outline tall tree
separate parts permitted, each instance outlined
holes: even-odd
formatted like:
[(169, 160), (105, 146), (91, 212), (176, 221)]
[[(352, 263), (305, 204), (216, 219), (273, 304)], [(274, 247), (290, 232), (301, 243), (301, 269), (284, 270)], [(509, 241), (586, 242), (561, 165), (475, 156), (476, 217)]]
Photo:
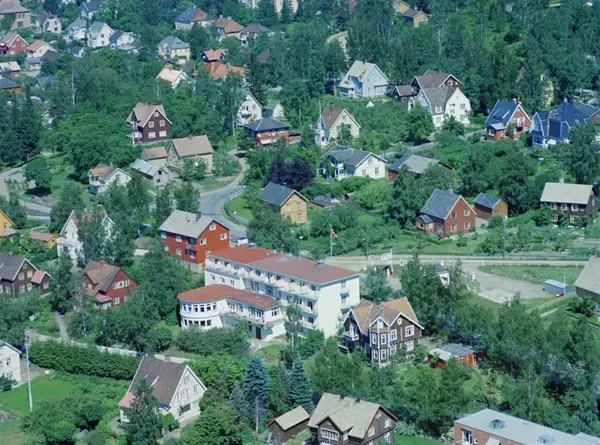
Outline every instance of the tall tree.
[(28, 181), (35, 181), (36, 187), (43, 189), (49, 189), (52, 177), (49, 169), (47, 161), (45, 157), (37, 157), (27, 164), (25, 170), (25, 176)]
[(298, 345), (298, 342), (300, 335), (303, 331), (300, 318), (301, 318), (301, 310), (298, 303), (297, 299), (293, 299), (291, 303), (287, 305), (286, 312), (286, 319), (284, 323), (286, 331), (286, 336), (291, 346), (292, 351), (295, 351)]
[(103, 223), (104, 219), (104, 212), (95, 212), (88, 216), (81, 213), (78, 214), (79, 227), (78, 228), (78, 236), (83, 245), (83, 260), (85, 264), (91, 260), (100, 260), (106, 258), (106, 242), (107, 234)]
[(427, 109), (419, 105), (413, 107), (408, 116), (408, 119), (406, 127), (407, 139), (411, 141), (421, 141), (425, 139), (436, 130), (435, 129), (432, 118)]
[(269, 379), (267, 371), (262, 361), (258, 356), (254, 356), (247, 365), (243, 381), (244, 392), (246, 397), (255, 427), (256, 434), (258, 429), (261, 418), (266, 412), (268, 407), (269, 393)]
[(57, 264), (52, 272), (53, 284), (50, 298), (50, 302), (52, 309), (61, 313), (65, 313), (73, 308), (73, 298), (75, 294), (76, 283), (71, 271), (73, 264), (67, 250), (60, 250)]
[(280, 251), (296, 254), (299, 252), (299, 242), (297, 238), (292, 235), (292, 224), (289, 219), (283, 219), (279, 213), (276, 213), (267, 208), (262, 206), (258, 206), (259, 213), (252, 213), (261, 215), (261, 217), (252, 219), (248, 227), (248, 239), (263, 247)]
[(425, 198), (414, 177), (409, 171), (401, 170), (398, 174), (392, 186), (392, 199), (389, 206), (389, 214), (391, 218), (397, 220), (401, 226), (405, 226), (410, 223), (412, 223), (425, 202)]
[(199, 204), (200, 194), (199, 192), (190, 181), (185, 181), (180, 187), (175, 189), (174, 193), (174, 197), (177, 201), (177, 209), (180, 210), (193, 213), (197, 212), (199, 209)]
[(208, 407), (202, 414), (192, 425), (184, 430), (181, 440), (182, 445), (243, 445), (241, 430), (241, 424), (236, 419), (236, 415), (234, 411), (228, 408), (218, 407)]
[(290, 396), (293, 407), (301, 406), (309, 412), (312, 412), (312, 392), (308, 376), (301, 361), (296, 360), (293, 365), (290, 380)]
[(74, 182), (69, 182), (62, 187), (57, 203), (56, 202), (53, 206), (50, 213), (51, 221), (51, 229), (54, 231), (59, 231), (65, 223), (73, 210), (77, 212), (83, 210), (84, 204), (81, 194), (81, 189), (80, 185)]
[(580, 125), (571, 129), (571, 134), (572, 142), (569, 144), (563, 144), (560, 149), (561, 158), (567, 169), (575, 178), (577, 184), (592, 184), (598, 177), (600, 170), (600, 162), (599, 145), (595, 139), (598, 130), (595, 125)]
[(253, 51), (250, 55), (248, 62), (245, 80), (249, 90), (256, 99), (261, 105), (265, 106), (267, 101), (267, 82), (265, 69), (263, 63), (262, 65)]
[(159, 402), (153, 394), (153, 388), (146, 379), (142, 378), (138, 383), (133, 401), (131, 407), (127, 413), (129, 420), (126, 430), (127, 445), (156, 445), (159, 439), (162, 435), (162, 421), (159, 411)]
[(271, 27), (275, 26), (278, 22), (278, 14), (276, 10), (274, 0), (261, 0), (258, 5), (256, 16), (258, 21), (263, 25), (267, 27)]

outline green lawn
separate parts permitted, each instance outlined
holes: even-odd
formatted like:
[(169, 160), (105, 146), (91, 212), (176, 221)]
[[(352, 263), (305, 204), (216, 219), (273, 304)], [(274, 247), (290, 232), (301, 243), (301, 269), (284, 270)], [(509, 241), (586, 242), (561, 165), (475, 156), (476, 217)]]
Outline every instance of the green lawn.
[[(49, 376), (44, 375), (32, 380), (32, 393), (35, 404), (62, 398), (72, 392), (77, 388), (76, 382), (61, 377), (57, 375)], [(5, 393), (0, 394), (0, 404), (3, 410), (14, 411), (24, 414), (29, 413), (28, 390), (27, 384), (21, 386)]]
[(398, 445), (440, 445), (440, 442), (435, 440), (423, 438), (416, 437), (404, 436), (396, 434), (395, 437), (395, 444)]
[(567, 284), (573, 284), (576, 280), (583, 268), (578, 266), (566, 266), (562, 267), (544, 266), (483, 266), (478, 269), (484, 272), (516, 280), (529, 282), (538, 285), (542, 286), (547, 279), (553, 279), (562, 282), (564, 277)]
[(243, 195), (235, 198), (228, 202), (227, 207), (231, 213), (235, 213), (239, 216), (248, 220), (252, 220), (253, 216), (250, 210), (247, 206), (247, 201)]
[(12, 419), (5, 422), (0, 423), (0, 434), (1, 442), (6, 444), (15, 445), (21, 445), (25, 443), (25, 434), (21, 428), (21, 421), (17, 419)]
[(268, 357), (273, 357), (277, 358), (283, 348), (283, 346), (279, 345), (271, 345), (266, 347), (259, 350), (259, 352)]

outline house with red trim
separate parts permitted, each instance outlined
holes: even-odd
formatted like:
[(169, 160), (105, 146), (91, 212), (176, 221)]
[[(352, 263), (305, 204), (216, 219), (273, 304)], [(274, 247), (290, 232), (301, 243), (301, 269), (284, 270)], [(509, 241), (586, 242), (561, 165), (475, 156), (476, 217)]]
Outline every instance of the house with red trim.
[(111, 307), (125, 303), (128, 294), (135, 292), (136, 286), (136, 282), (126, 273), (119, 267), (105, 263), (102, 259), (102, 261), (91, 261), (87, 264), (81, 279), (81, 285), (88, 295), (95, 297), (96, 310), (106, 310)]
[(16, 55), (26, 50), (29, 45), (29, 43), (23, 39), (20, 35), (15, 32), (10, 31), (6, 33), (0, 40), (0, 54), (12, 56)]

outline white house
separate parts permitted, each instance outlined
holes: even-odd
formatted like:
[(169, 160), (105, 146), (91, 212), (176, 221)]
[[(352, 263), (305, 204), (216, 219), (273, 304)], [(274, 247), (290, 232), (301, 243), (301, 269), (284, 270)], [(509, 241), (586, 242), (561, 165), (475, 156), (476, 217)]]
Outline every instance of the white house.
[(158, 188), (167, 186), (169, 181), (169, 176), (168, 172), (166, 168), (154, 165), (150, 163), (145, 160), (137, 158), (134, 162), (130, 164), (130, 168), (138, 172), (147, 178), (151, 180), (154, 186)]
[[(73, 210), (61, 230), (60, 235), (57, 241), (57, 249), (59, 256), (64, 250), (68, 253), (74, 265), (77, 265), (78, 260), (83, 254), (82, 248), (83, 244), (80, 240), (78, 235), (79, 225), (79, 218), (75, 211)], [(107, 238), (111, 237), (114, 224), (113, 220), (107, 215), (106, 210), (102, 209), (98, 212), (102, 220), (102, 222), (105, 232)], [(82, 217), (89, 219), (95, 214), (86, 210), (81, 213)]]
[(110, 38), (115, 32), (112, 28), (105, 23), (100, 22), (96, 21), (90, 27), (87, 34), (88, 46), (92, 48), (97, 48), (109, 46), (110, 42)]
[(296, 257), (258, 247), (253, 243), (224, 250), (208, 253), (205, 263), (205, 285), (222, 284), (238, 289), (246, 289), (258, 294), (272, 297), (284, 307), (297, 300), (301, 314), (301, 323), (305, 328), (322, 330), (327, 337), (336, 335), (342, 323), (342, 313), (359, 303), (359, 273), (350, 270), (325, 264), (323, 261), (315, 261)]
[(316, 123), (315, 139), (316, 145), (324, 146), (328, 144), (334, 139), (338, 139), (341, 135), (343, 126), (346, 126), (349, 130), (352, 138), (358, 138), (360, 134), (360, 126), (352, 114), (348, 112), (345, 108), (337, 107), (333, 105), (329, 105), (322, 113)]
[(67, 28), (67, 35), (65, 39), (68, 41), (81, 41), (87, 39), (87, 23), (85, 19), (81, 18), (78, 18), (72, 22)]
[(144, 378), (151, 387), (153, 394), (159, 401), (159, 414), (164, 415), (170, 413), (179, 422), (192, 420), (201, 414), (200, 403), (207, 388), (201, 380), (186, 363), (167, 362), (150, 356), (143, 357), (127, 392), (119, 403), (121, 425), (129, 422), (128, 411), (135, 399), (135, 394), (137, 387)]
[(254, 121), (260, 120), (263, 116), (262, 111), (262, 107), (255, 97), (249, 92), (246, 92), (246, 96), (244, 100), (240, 105), (237, 112), (237, 125), (242, 126)]
[(341, 97), (356, 98), (372, 98), (381, 97), (386, 94), (388, 87), (388, 78), (378, 66), (372, 63), (359, 61), (355, 61), (349, 70), (343, 78), (339, 85), (339, 89)]
[(20, 354), (20, 350), (5, 342), (0, 340), (0, 376), (2, 376), (18, 383), (21, 381)]
[(120, 31), (116, 31), (109, 37), (110, 47), (112, 49), (117, 49), (125, 51), (133, 51), (137, 49), (136, 36), (129, 32)]
[(57, 52), (51, 45), (46, 42), (42, 40), (37, 40), (27, 47), (26, 52), (27, 58), (40, 58), (49, 51)]
[(188, 82), (189, 78), (183, 71), (175, 69), (169, 64), (167, 64), (156, 77), (157, 80), (163, 80), (169, 83), (174, 90), (181, 82)]
[(97, 195), (104, 193), (113, 184), (120, 186), (126, 186), (131, 180), (131, 175), (120, 169), (103, 164), (99, 164), (96, 168), (91, 169), (88, 174), (90, 193)]
[(322, 173), (327, 176), (331, 176), (337, 179), (343, 179), (349, 177), (368, 177), (374, 179), (381, 179), (386, 177), (386, 165), (388, 161), (382, 157), (366, 151), (338, 145), (324, 154), (322, 157)]
[(248, 333), (251, 337), (268, 341), (285, 334), (285, 313), (280, 302), (274, 297), (260, 294), (244, 289), (239, 289), (223, 284), (216, 283), (184, 292), (178, 295), (181, 321), (181, 327), (185, 329), (194, 326), (200, 329), (207, 329), (225, 327), (233, 327), (240, 322), (248, 323)]
[(62, 34), (62, 26), (59, 18), (55, 15), (47, 11), (42, 11), (36, 21), (36, 27), (39, 32), (48, 32), (56, 34)]
[(436, 129), (441, 127), (447, 118), (454, 117), (456, 121), (466, 126), (470, 124), (469, 118), (471, 110), (471, 105), (469, 100), (459, 88), (448, 86), (421, 89), (415, 97), (411, 97), (408, 102), (408, 107), (409, 111), (413, 109), (416, 104), (419, 104), (428, 110), (432, 117)]

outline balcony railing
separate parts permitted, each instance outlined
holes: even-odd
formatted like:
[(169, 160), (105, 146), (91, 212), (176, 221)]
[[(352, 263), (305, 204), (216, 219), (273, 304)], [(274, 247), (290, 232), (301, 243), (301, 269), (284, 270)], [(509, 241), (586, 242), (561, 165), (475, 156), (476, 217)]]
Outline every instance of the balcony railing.
[(234, 310), (229, 310), (220, 313), (221, 317), (228, 317), (240, 321), (244, 321), (249, 323), (255, 325), (263, 327), (270, 327), (282, 318), (281, 314), (273, 320), (266, 321), (264, 316), (260, 317), (247, 313), (241, 312)]
[(345, 331), (344, 334), (344, 338), (345, 338), (351, 341), (358, 341), (359, 339), (359, 334), (355, 332)]

